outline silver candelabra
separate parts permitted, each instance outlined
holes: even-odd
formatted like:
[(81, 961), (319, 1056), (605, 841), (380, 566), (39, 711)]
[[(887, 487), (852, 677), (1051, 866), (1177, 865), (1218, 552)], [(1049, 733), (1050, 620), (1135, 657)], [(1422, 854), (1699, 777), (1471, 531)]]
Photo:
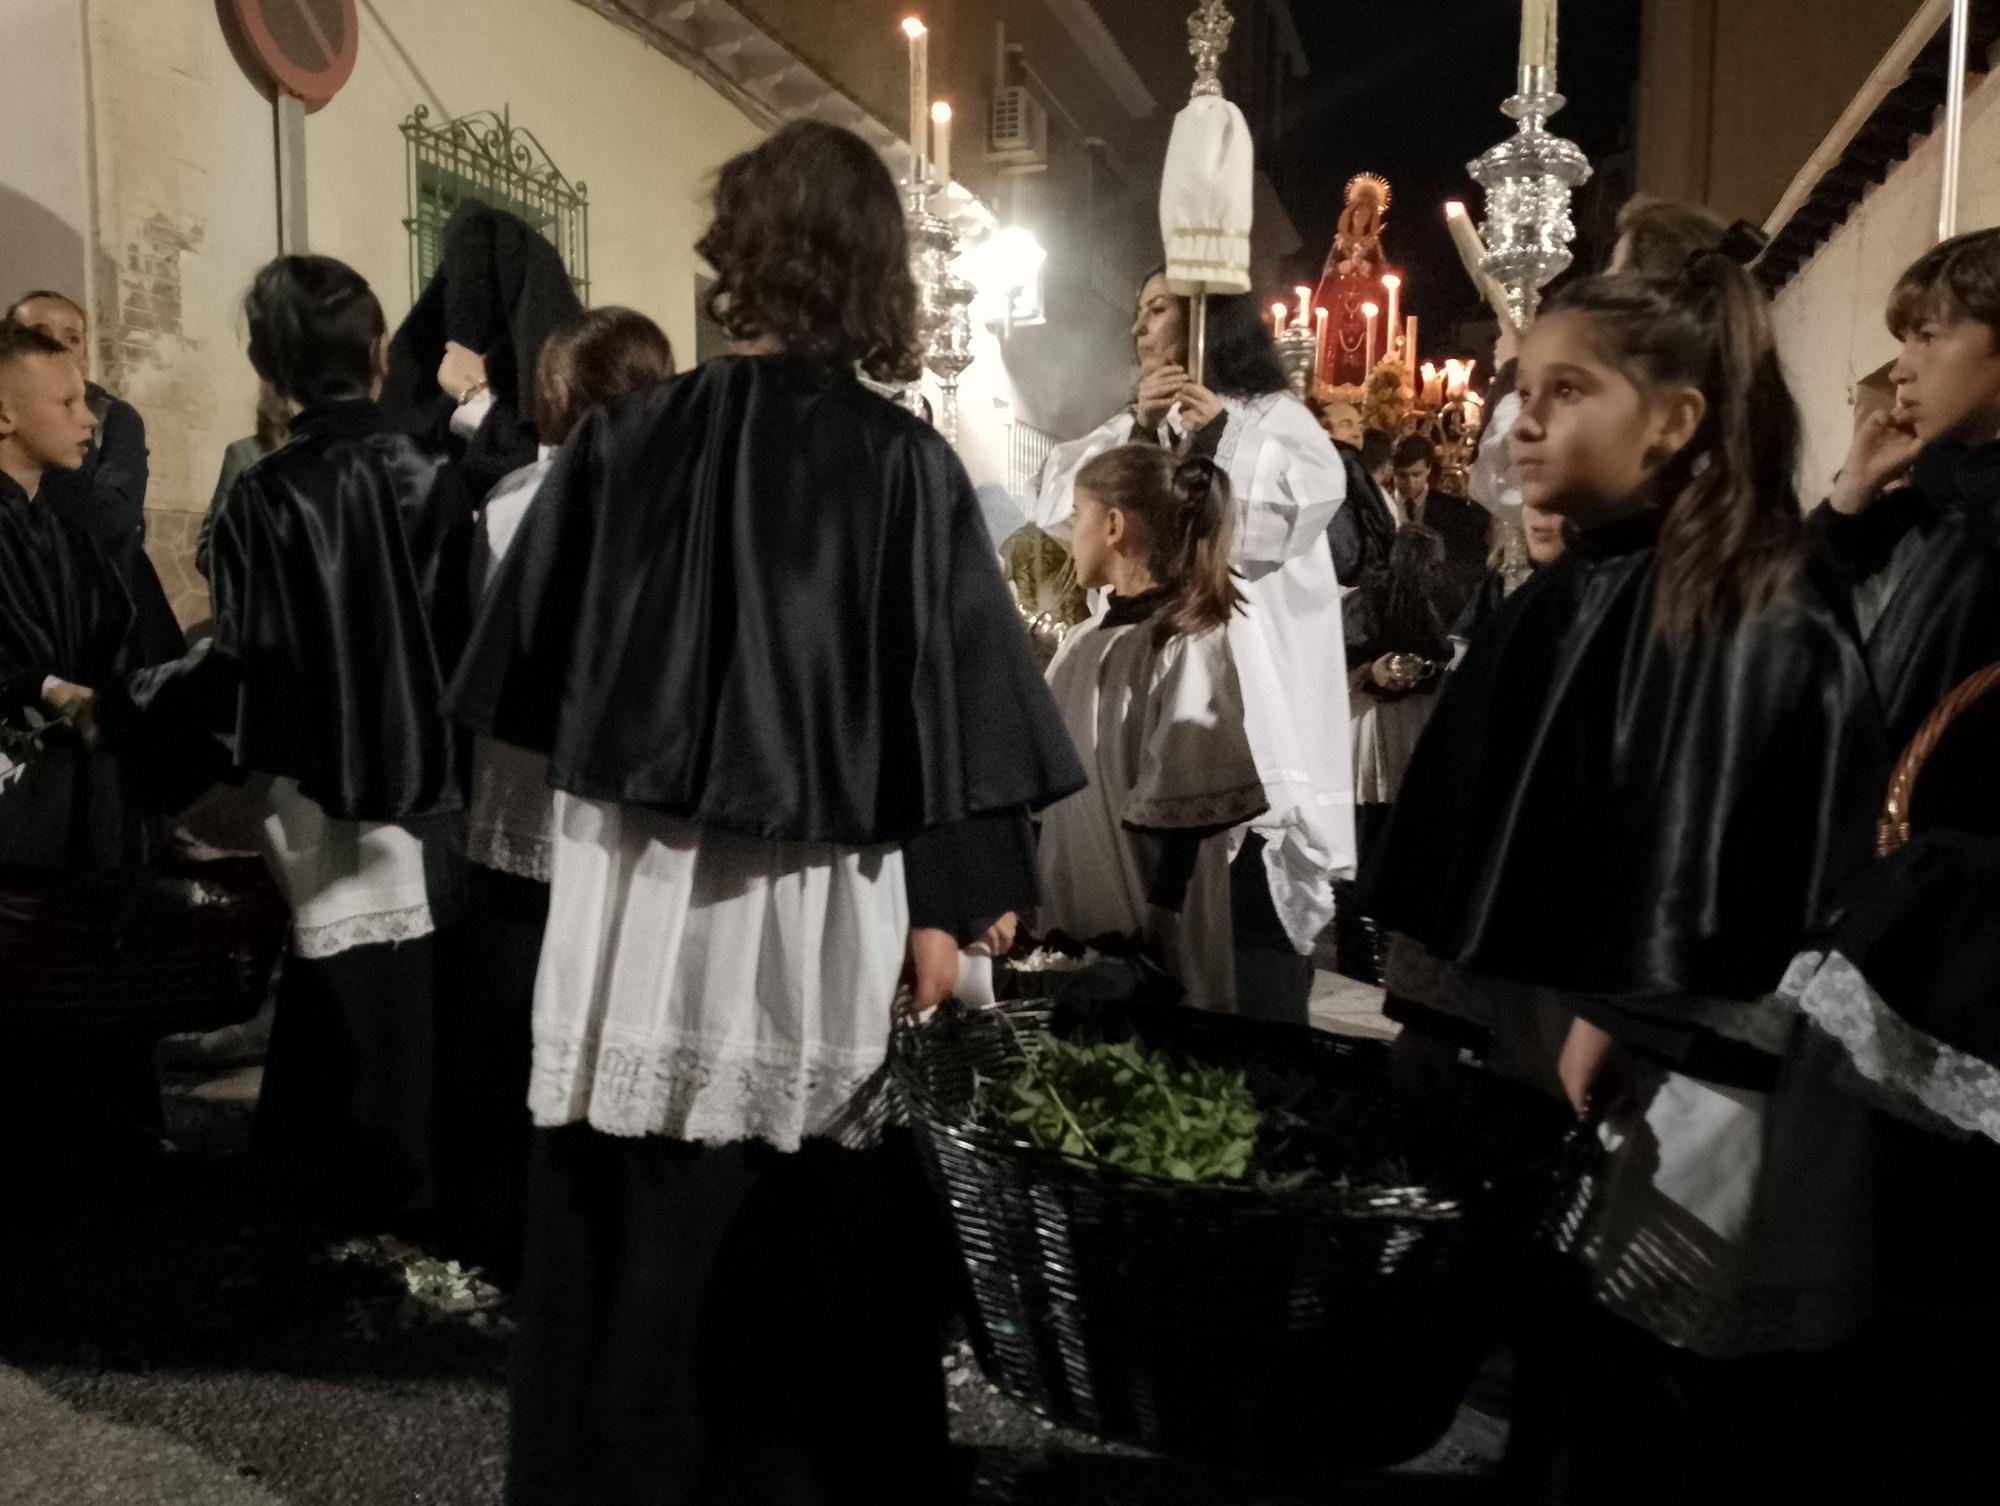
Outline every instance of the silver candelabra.
[[(938, 376), (944, 401), (937, 425), (946, 438), (956, 444), (958, 433), (957, 387), (962, 374), (972, 362), (974, 285), (956, 270), (962, 240), (953, 223), (929, 211), (930, 183), (914, 184), (905, 179), (906, 217), (919, 305), (919, 328), (924, 365)], [(906, 405), (916, 408), (921, 396), (920, 379), (905, 390)]]
[(1502, 105), (1502, 112), (1518, 122), (1516, 133), (1468, 164), (1469, 173), (1486, 191), (1485, 255), (1481, 267), (1504, 289), (1515, 326), (1522, 329), (1534, 318), (1542, 288), (1571, 264), (1570, 245), (1576, 235), (1571, 215), (1572, 191), (1590, 179), (1591, 166), (1579, 146), (1547, 130), (1547, 121), (1567, 103), (1557, 90), (1554, 68), (1524, 65), (1520, 70), (1517, 93)]

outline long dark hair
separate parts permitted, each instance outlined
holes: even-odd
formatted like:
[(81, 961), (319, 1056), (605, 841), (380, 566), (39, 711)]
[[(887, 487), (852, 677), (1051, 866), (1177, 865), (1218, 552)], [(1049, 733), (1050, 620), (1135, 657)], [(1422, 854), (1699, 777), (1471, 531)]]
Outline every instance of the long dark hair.
[[(1221, 397), (1251, 398), (1285, 390), (1289, 385), (1271, 333), (1255, 294), (1211, 295), (1208, 300), (1204, 385)], [(1192, 337), (1192, 313), (1189, 300), (1177, 297), (1187, 338)], [(1155, 277), (1164, 277), (1164, 265), (1150, 271), (1140, 284), (1142, 288)]]
[(789, 352), (834, 365), (858, 364), (869, 377), (886, 382), (910, 381), (920, 375), (916, 289), (911, 271), (903, 210), (887, 168), (872, 148), (852, 132), (816, 120), (796, 120), (722, 167), (715, 184), (713, 221), (695, 247), (717, 274), (706, 300), (707, 312), (735, 339), (749, 341), (772, 335)]
[(1153, 445), (1134, 444), (1116, 448), (1094, 457), (1078, 472), (1075, 488), (1105, 506), (1114, 507), (1136, 521), (1150, 572), (1171, 597), (1155, 628), (1156, 643), (1181, 635), (1193, 636), (1224, 625), (1244, 603), (1229, 564), (1235, 511), (1226, 475), (1210, 461), (1196, 457), (1177, 463), (1171, 452)]
[(357, 271), (332, 257), (288, 254), (270, 261), (258, 272), (245, 299), (250, 360), (257, 373), (283, 397), (302, 406), (368, 396), (375, 378), (375, 346), (387, 331), (383, 311), (369, 284)]
[(1801, 446), (1800, 414), (1780, 368), (1764, 298), (1740, 264), (1724, 254), (1698, 253), (1678, 276), (1604, 275), (1574, 283), (1552, 300), (1547, 311), (1587, 315), (1593, 341), (1602, 357), (1637, 383), (1688, 385), (1703, 393), (1707, 410), (1691, 442), (1668, 462), (1659, 480), (1667, 509), (1660, 540), (1655, 627), (1666, 638), (1682, 638), (1700, 624), (1732, 625), (1781, 595), (1795, 579), (1801, 520), (1795, 480)]

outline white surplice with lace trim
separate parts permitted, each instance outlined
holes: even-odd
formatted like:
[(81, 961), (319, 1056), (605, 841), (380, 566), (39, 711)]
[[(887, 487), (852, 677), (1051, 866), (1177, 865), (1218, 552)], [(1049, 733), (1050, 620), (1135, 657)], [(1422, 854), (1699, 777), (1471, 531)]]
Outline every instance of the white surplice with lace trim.
[[(1156, 618), (1110, 626), (1101, 618), (1070, 633), (1047, 672), (1050, 686), (1089, 776), (1090, 785), (1044, 812), (1038, 856), (1041, 925), (1089, 942), (1109, 934), (1138, 940), (1186, 988), (1190, 1004), (1228, 1012), (1235, 1004), (1227, 829), (1259, 816), (1267, 803), (1245, 732), (1242, 698), (1226, 628), (1155, 644)], [(1178, 912), (1151, 905), (1142, 848), (1153, 835), (1190, 830), (1219, 832), (1203, 841)]]
[(693, 825), (642, 807), (592, 801), (556, 792), (550, 915), (535, 992), (529, 1108), (539, 1126), (583, 1123), (615, 1136), (663, 1135), (692, 1142), (764, 1141), (786, 1150), (835, 1128), (860, 1088), (883, 1065), (910, 922), (901, 851), (896, 845), (862, 848), (755, 838)]
[[(1225, 400), (1228, 420), (1214, 459), (1230, 480), (1237, 511), (1232, 563), (1240, 573), (1248, 611), (1231, 626), (1231, 643), (1243, 694), (1247, 732), (1270, 808), (1249, 825), (1265, 840), (1264, 861), (1274, 907), (1297, 951), (1306, 955), (1333, 913), (1332, 880), (1352, 874), (1356, 857), (1348, 697), (1340, 591), (1326, 534), (1346, 494), (1346, 472), (1332, 442), (1300, 401), (1283, 392)], [(1067, 543), (1075, 513), (1075, 476), (1089, 459), (1127, 441), (1134, 421), (1128, 410), (1087, 435), (1052, 449), (1028, 506), (1031, 521)], [(1161, 437), (1172, 442), (1178, 417), (1171, 415)]]

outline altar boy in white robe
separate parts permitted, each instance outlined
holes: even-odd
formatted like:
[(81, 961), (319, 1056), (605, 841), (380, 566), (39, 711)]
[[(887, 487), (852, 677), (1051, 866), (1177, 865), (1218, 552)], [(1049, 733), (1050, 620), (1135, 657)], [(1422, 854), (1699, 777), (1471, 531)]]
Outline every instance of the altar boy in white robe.
[(1073, 546), (1079, 583), (1108, 593), (1097, 617), (1068, 636), (1047, 674), (1050, 684), (1091, 783), (1044, 814), (1038, 855), (1043, 927), (1085, 942), (1134, 942), (1179, 983), (1194, 1006), (1230, 1011), (1237, 1002), (1227, 833), (1264, 812), (1268, 805), (1249, 744), (1228, 626), (1244, 605), (1229, 564), (1232, 506), (1227, 478), (1205, 458), (1179, 462), (1158, 446), (1126, 445), (1094, 457), (1078, 474)]
[(1346, 495), (1346, 473), (1335, 447), (1303, 404), (1290, 395), (1269, 333), (1250, 296), (1210, 298), (1205, 383), (1195, 383), (1185, 368), (1187, 308), (1157, 273), (1142, 286), (1132, 332), (1141, 373), (1136, 402), (1087, 435), (1052, 450), (1029, 508), (1030, 520), (1065, 542), (1073, 538), (1080, 472), (1095, 456), (1132, 441), (1210, 455), (1228, 477), (1235, 503), (1229, 551), (1248, 610), (1230, 635), (1242, 695), (1246, 730), (1269, 808), (1233, 837), (1232, 890), (1238, 1009), (1248, 1014), (1306, 1024), (1312, 977), (1311, 950), (1333, 913), (1333, 879), (1352, 874), (1356, 851), (1340, 589), (1325, 534)]

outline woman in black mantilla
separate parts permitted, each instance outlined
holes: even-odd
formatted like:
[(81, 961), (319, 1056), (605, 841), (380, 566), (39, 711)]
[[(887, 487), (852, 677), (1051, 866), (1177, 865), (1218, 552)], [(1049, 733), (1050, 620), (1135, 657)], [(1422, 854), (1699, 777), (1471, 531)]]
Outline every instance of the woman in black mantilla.
[(536, 1121), (509, 1490), (515, 1502), (937, 1502), (947, 1498), (938, 1231), (906, 1143), (876, 1142), (855, 1113), (857, 1092), (883, 1065), (898, 980), (910, 974), (920, 1008), (955, 986), (960, 946), (998, 930), (1035, 895), (1028, 814), (1085, 782), (1001, 579), (970, 480), (938, 434), (858, 381), (916, 375), (915, 291), (897, 193), (877, 155), (848, 131), (800, 121), (722, 168), (702, 252), (718, 273), (711, 306), (738, 351), (592, 412), (558, 458), (497, 577), (452, 696), (455, 711), (481, 732), (547, 755), (556, 804), (549, 923), (536, 993), (530, 1106)]
[(442, 450), (395, 432), (376, 405), (387, 340), (382, 311), (366, 281), (331, 258), (286, 256), (265, 266), (246, 298), (252, 364), (299, 411), (287, 445), (254, 465), (237, 483), (210, 541), (215, 634), (178, 661), (134, 676), (111, 727), (145, 740), (148, 774), (168, 803), (185, 802), (216, 778), (244, 778), (265, 803), (265, 855), (292, 908), (291, 950), (284, 964), (257, 1127), (260, 1145), (309, 1169), (308, 1194), (337, 1215), (374, 1220), (428, 1214), (434, 1199), (435, 1017), (440, 965), (462, 885), (462, 738), (443, 717), (444, 682), (466, 633), (471, 506)]

